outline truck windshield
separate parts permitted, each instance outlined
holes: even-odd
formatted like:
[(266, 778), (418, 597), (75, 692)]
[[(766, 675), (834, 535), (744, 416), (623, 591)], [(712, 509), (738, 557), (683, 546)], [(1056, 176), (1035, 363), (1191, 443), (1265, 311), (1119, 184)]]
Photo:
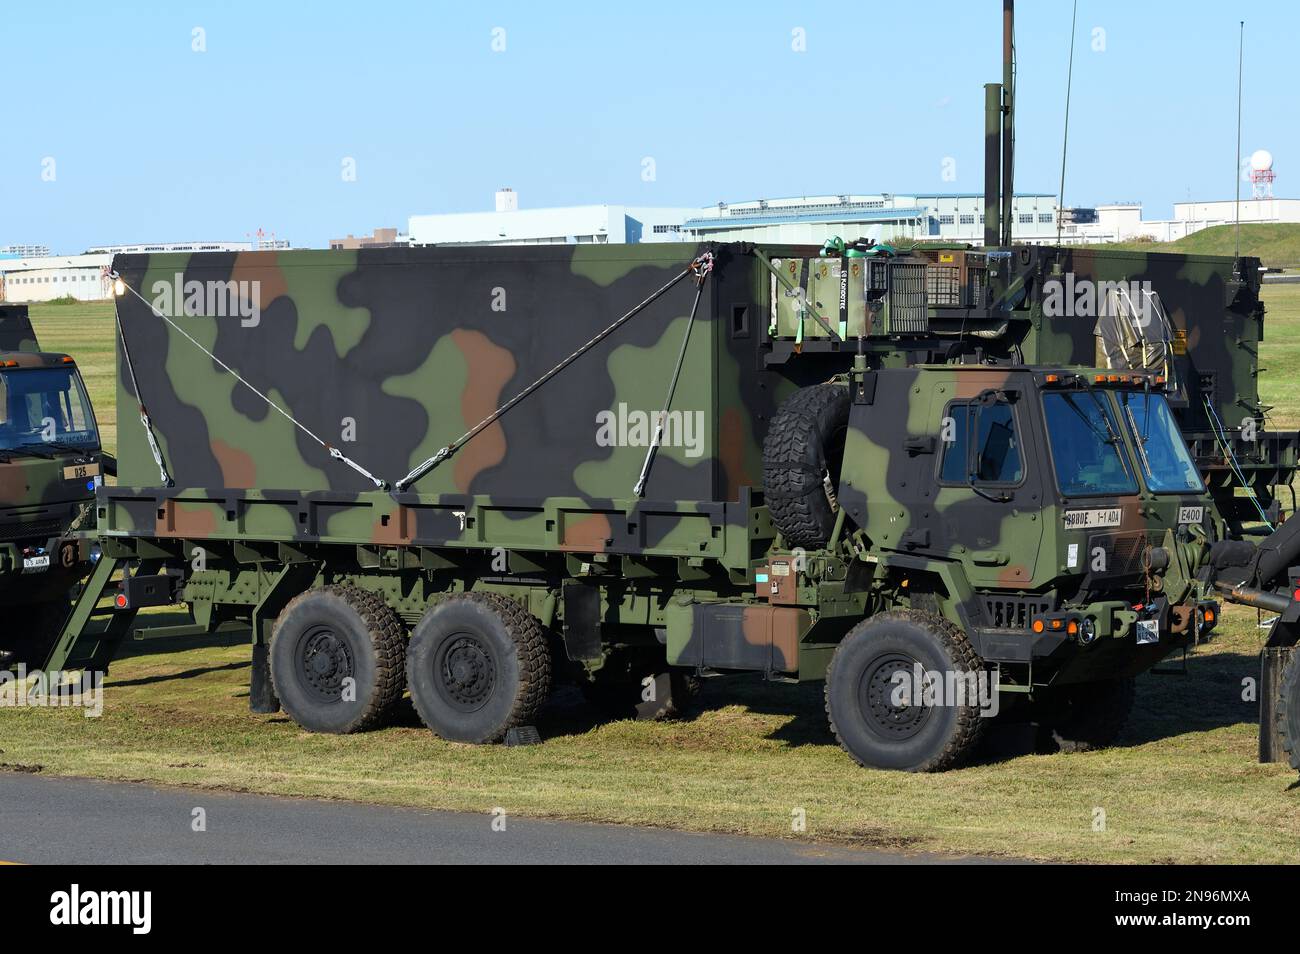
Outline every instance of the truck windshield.
[(93, 451), (99, 449), (99, 436), (80, 375), (73, 367), (19, 369), (0, 372), (0, 451), (44, 454)]
[(1155, 493), (1167, 492), (1196, 493), (1203, 491), (1202, 481), (1164, 395), (1144, 393), (1122, 393), (1120, 401), (1148, 487)]
[(1046, 423), (1058, 487), (1064, 496), (1120, 495), (1135, 494), (1137, 489), (1108, 400), (1094, 391), (1045, 393), (1043, 397)]

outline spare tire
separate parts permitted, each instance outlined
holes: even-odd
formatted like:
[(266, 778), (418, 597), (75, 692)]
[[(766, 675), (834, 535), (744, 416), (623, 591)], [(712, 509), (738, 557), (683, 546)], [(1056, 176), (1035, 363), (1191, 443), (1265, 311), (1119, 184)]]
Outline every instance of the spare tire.
[(763, 456), (765, 500), (774, 523), (789, 547), (821, 548), (827, 544), (834, 525), (838, 506), (835, 502), (851, 403), (848, 387), (836, 384), (824, 384), (801, 389), (784, 402), (773, 419), (765, 439)]

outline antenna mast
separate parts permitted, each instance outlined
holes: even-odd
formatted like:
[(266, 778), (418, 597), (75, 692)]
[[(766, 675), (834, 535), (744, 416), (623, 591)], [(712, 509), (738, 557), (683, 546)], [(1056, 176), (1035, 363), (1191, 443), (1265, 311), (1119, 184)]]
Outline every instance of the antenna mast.
[(1061, 245), (1061, 239), (1064, 211), (1064, 192), (1068, 143), (1069, 118), (1071, 97), (1073, 58), (1077, 20), (1077, 10), (1078, 0), (1074, 0), (1073, 8), (1069, 60), (1067, 75), (1067, 89), (1065, 105), (1061, 171), (1057, 216), (1057, 245)]
[(1238, 82), (1236, 159), (1234, 165), (1234, 173), (1236, 193), (1235, 202), (1235, 258), (1240, 259), (1240, 222), (1241, 148), (1242, 101), (1242, 84), (1244, 49), (1244, 19), (1239, 24), (1239, 59)]

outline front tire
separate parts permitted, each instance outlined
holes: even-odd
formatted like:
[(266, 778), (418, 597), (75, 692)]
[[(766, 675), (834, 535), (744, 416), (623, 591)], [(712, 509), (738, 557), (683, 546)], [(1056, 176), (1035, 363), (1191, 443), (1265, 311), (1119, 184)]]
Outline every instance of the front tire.
[(269, 651), (272, 682), (285, 711), (304, 729), (320, 733), (345, 734), (372, 729), (387, 720), (401, 699), (404, 682), (405, 631), (397, 615), (380, 596), (347, 584), (309, 590), (290, 601), (277, 620)]
[(914, 696), (910, 700), (895, 693), (901, 679), (911, 688), (917, 664), (928, 674), (936, 674), (944, 686), (956, 681), (944, 678), (952, 672), (967, 685), (982, 674), (983, 666), (964, 632), (940, 616), (912, 610), (900, 610), (878, 614), (856, 625), (839, 645), (828, 668), (825, 692), (826, 710), (833, 734), (852, 758), (864, 767), (916, 772), (938, 772), (961, 764), (976, 746), (984, 727), (978, 698), (968, 693), (940, 699), (941, 705), (929, 705)]
[(411, 699), (424, 724), (437, 735), (450, 741), (481, 744), (501, 741), (509, 729), (530, 724), (551, 689), (551, 657), (541, 622), (513, 601), (498, 594), (476, 592), (451, 596), (428, 611), (417, 625), (408, 648), (407, 669)]

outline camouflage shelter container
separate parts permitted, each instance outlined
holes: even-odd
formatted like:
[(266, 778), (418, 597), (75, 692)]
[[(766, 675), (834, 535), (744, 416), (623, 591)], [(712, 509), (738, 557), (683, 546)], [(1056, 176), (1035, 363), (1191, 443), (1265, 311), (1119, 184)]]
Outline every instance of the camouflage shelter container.
[[(329, 455), (328, 443), (391, 484), (519, 392), (688, 265), (701, 249), (683, 244), (568, 248), (417, 249), (117, 257), (114, 267), (143, 297), (119, 298), (119, 313), (141, 394), (136, 396), (126, 360), (119, 360), (118, 406), (126, 422), (145, 404), (175, 488), (159, 508), (150, 492), (135, 506), (118, 490), (100, 525), (107, 532), (156, 533), (167, 536), (485, 544), (723, 557), (728, 525), (741, 531), (727, 563), (748, 565), (752, 495), (761, 482), (761, 448), (767, 420), (797, 381), (829, 377), (844, 361), (829, 353), (788, 369), (765, 367), (760, 351), (767, 306), (767, 275), (755, 259), (723, 249), (687, 340), (695, 281), (684, 280), (413, 485), (393, 497)], [(122, 427), (120, 488), (155, 488), (159, 477), (143, 427)], [(679, 354), (685, 354), (662, 440), (639, 502), (633, 494)], [(176, 317), (176, 328), (159, 319), (151, 306)], [(208, 308), (212, 288), (227, 308)], [(483, 509), (466, 515), (471, 499)]]

